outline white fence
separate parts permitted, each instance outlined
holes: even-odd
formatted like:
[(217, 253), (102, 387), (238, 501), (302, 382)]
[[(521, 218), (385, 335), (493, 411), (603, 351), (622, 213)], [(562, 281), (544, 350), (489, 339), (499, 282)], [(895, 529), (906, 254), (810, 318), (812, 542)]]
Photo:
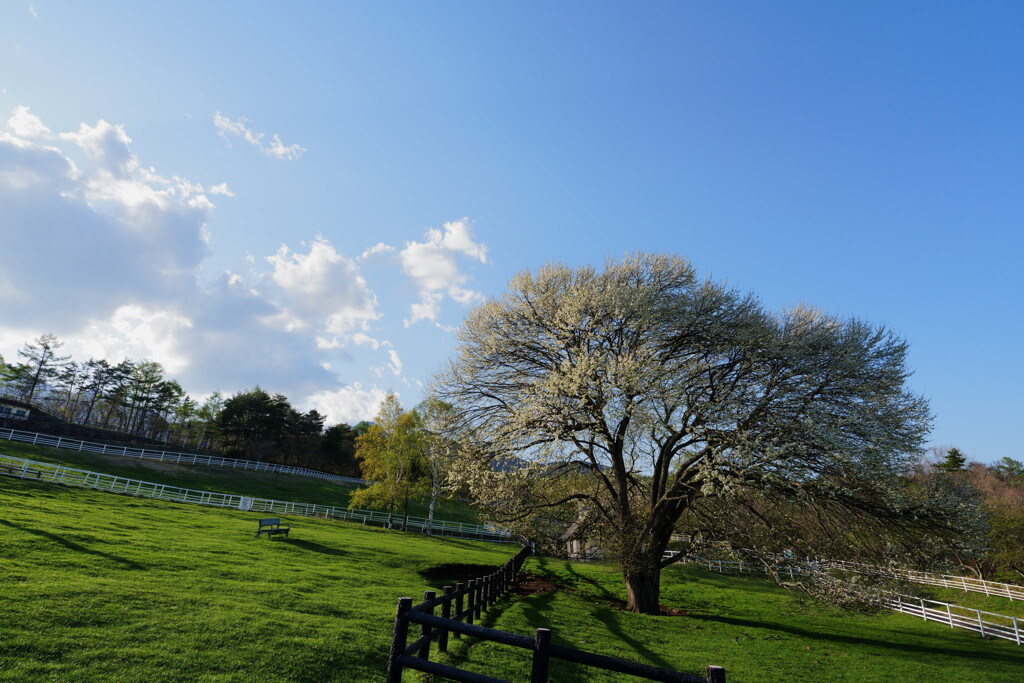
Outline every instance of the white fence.
[[(962, 628), (979, 633), (985, 637), (999, 638), (1022, 644), (1021, 626), (1017, 617), (999, 614), (911, 596), (892, 595), (883, 598), (883, 604), (890, 609), (940, 623), (947, 624), (952, 628)], [(782, 576), (808, 576), (819, 570), (809, 566), (802, 570), (791, 566), (759, 565), (727, 560), (711, 560), (699, 557), (683, 556), (677, 562), (700, 566), (721, 573), (766, 573), (775, 572)], [(672, 553), (666, 552), (666, 558)]]
[[(383, 511), (358, 510), (341, 507), (284, 501), (189, 489), (160, 484), (8, 456), (0, 454), (0, 474), (22, 478), (161, 500), (243, 510), (337, 519), (376, 525), (385, 525), (388, 515)], [(463, 537), (498, 542), (510, 542), (514, 540), (510, 532), (488, 526), (435, 519), (430, 527), (432, 534)], [(428, 527), (427, 518), (409, 516), (407, 530), (425, 533)], [(401, 515), (395, 515), (395, 523), (401, 523)]]
[[(751, 564), (730, 560), (716, 560), (699, 557), (683, 556), (677, 562), (705, 567), (710, 571), (716, 571), (720, 573), (768, 573), (773, 571), (782, 576), (788, 576), (792, 579), (798, 576), (810, 576), (814, 570), (805, 570), (791, 566), (775, 566)], [(675, 553), (667, 550), (663, 557), (666, 559)]]
[(948, 625), (952, 628), (960, 628), (977, 632), (983, 636), (1013, 641), (1018, 645), (1022, 644), (1021, 628), (1017, 617), (1003, 615), (931, 600), (906, 596), (893, 596), (885, 600), (886, 606), (893, 610), (922, 618), (927, 621), (932, 621)]
[(10, 429), (0, 429), (0, 439), (78, 451), (162, 461), (181, 464), (200, 465), (304, 476), (322, 479), (338, 483), (367, 484), (365, 480), (340, 476), (304, 468), (254, 461), (142, 448), (134, 448), (89, 442), (63, 437)]
[(991, 596), (1005, 597), (1011, 600), (1024, 600), (1024, 586), (994, 582), (960, 576), (936, 574), (927, 572), (899, 569), (890, 569), (857, 563), (842, 561), (822, 561), (822, 564), (838, 569), (859, 573), (874, 574), (904, 579), (912, 582), (981, 593)]

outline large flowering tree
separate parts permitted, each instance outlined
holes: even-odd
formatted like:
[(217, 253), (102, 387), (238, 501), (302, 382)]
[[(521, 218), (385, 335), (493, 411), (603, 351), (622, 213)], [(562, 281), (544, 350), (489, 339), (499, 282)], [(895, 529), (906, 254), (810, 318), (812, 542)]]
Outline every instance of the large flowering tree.
[(505, 522), (528, 518), (557, 529), (588, 528), (621, 561), (631, 611), (657, 612), (663, 556), (680, 517), (702, 500), (764, 492), (889, 521), (927, 519), (926, 506), (903, 497), (896, 484), (930, 428), (927, 401), (907, 391), (906, 344), (885, 329), (852, 319), (841, 319), (804, 307), (778, 313), (766, 312), (757, 299), (698, 276), (688, 262), (675, 256), (641, 254), (606, 263), (604, 269), (550, 265), (514, 276), (505, 294), (472, 310), (461, 331), (458, 355), (435, 382), (435, 394), (458, 410), (473, 444), (460, 470), (475, 496)]

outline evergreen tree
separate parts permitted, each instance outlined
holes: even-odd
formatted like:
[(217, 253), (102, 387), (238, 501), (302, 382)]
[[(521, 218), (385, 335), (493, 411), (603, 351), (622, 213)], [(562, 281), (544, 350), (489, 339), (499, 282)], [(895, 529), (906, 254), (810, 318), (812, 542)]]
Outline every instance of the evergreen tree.
[(966, 465), (966, 456), (957, 448), (953, 447), (946, 451), (945, 457), (937, 465), (938, 468), (946, 472), (954, 472), (964, 470)]

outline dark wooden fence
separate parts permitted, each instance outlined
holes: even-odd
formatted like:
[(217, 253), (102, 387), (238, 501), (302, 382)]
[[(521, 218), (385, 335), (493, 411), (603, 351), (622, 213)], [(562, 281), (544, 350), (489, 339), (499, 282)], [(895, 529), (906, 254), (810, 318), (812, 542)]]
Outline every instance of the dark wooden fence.
[[(524, 547), (505, 565), (490, 575), (453, 586), (445, 586), (439, 598), (434, 591), (425, 591), (423, 602), (412, 606), (412, 598), (399, 598), (386, 679), (387, 683), (401, 683), (403, 668), (429, 673), (442, 679), (471, 683), (512, 683), (506, 681), (430, 661), (431, 644), (436, 642), (438, 652), (446, 652), (450, 634), (457, 638), (465, 635), (532, 651), (531, 683), (548, 683), (548, 662), (553, 658), (650, 680), (677, 683), (725, 683), (725, 670), (718, 666), (707, 666), (706, 675), (687, 674), (552, 644), (550, 629), (538, 628), (533, 638), (476, 625), (484, 610), (502, 596), (511, 586), (531, 549)], [(410, 624), (419, 624), (419, 638), (408, 644)], [(440, 616), (433, 613), (440, 606)]]

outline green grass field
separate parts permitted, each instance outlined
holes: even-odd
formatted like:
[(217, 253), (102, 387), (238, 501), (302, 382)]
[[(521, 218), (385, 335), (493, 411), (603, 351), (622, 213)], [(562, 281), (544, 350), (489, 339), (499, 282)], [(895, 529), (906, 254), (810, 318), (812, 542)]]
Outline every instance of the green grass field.
[[(291, 539), (253, 538), (259, 514), (136, 498), (0, 477), (0, 578), (4, 591), (0, 638), (0, 680), (30, 681), (381, 681), (397, 597), (420, 598), (431, 585), (418, 572), (447, 562), (499, 565), (513, 555), (515, 546), (423, 537), (350, 524), (295, 517)], [(558, 586), (555, 592), (509, 596), (487, 615), (485, 624), (526, 634), (541, 626), (552, 628), (558, 643), (698, 674), (708, 663), (725, 666), (729, 681), (1012, 681), (1024, 679), (1024, 648), (890, 612), (873, 615), (853, 614), (803, 602), (763, 580), (722, 576), (686, 566), (665, 571), (662, 603), (680, 614), (660, 617), (633, 615), (618, 609), (626, 595), (615, 567), (534, 558), (525, 567)], [(474, 671), (523, 681), (528, 669), (527, 652), (485, 643), (460, 643), (449, 660)], [(242, 489), (259, 480), (295, 488), (288, 496), (309, 501), (335, 486), (295, 477), (215, 472), (201, 467), (153, 472), (192, 479), (189, 487), (213, 490), (234, 476)], [(555, 664), (553, 682), (635, 680)], [(39, 459), (39, 450), (15, 452), (2, 443), (4, 452)], [(134, 461), (111, 466), (136, 467)], [(423, 680), (411, 672), (407, 681)]]
[(0, 630), (0, 677), (7, 680), (154, 681), (218, 680), (379, 681), (384, 668), (395, 604), (400, 595), (419, 597), (430, 585), (417, 574), (422, 568), (455, 561), (499, 565), (514, 553), (514, 546), (424, 537), (305, 518), (287, 519), (293, 526), (291, 539), (254, 539), (257, 514), (162, 502), (0, 477), (0, 551), (4, 609)]
[[(680, 611), (678, 616), (633, 615), (618, 608), (626, 598), (620, 575), (613, 566), (599, 563), (574, 563), (535, 557), (524, 567), (560, 586), (558, 591), (527, 596), (511, 596), (484, 624), (529, 635), (539, 626), (553, 629), (553, 642), (691, 673), (701, 673), (708, 664), (725, 666), (729, 682), (782, 681), (928, 681), (936, 683), (961, 680), (1004, 682), (1024, 680), (1024, 650), (1008, 641), (986, 640), (975, 634), (887, 611), (876, 614), (857, 614), (808, 603), (764, 580), (725, 576), (692, 567), (673, 566), (663, 574), (662, 605)], [(528, 679), (529, 663), (525, 652), (488, 643), (478, 643), (453, 653), (452, 660), (469, 670), (514, 680)], [(553, 680), (569, 682), (635, 680), (557, 662), (553, 667)]]

